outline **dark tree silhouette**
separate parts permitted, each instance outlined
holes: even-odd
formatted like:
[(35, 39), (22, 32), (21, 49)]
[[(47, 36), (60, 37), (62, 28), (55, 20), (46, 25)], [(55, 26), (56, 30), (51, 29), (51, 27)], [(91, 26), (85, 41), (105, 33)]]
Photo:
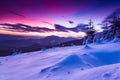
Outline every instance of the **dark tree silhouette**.
[(107, 37), (107, 39), (111, 38), (112, 39), (116, 38), (120, 38), (120, 9), (116, 9), (118, 10), (115, 10), (112, 14), (105, 18), (106, 19), (102, 22), (105, 24), (109, 24), (104, 27), (105, 30), (104, 31), (107, 35), (106, 39)]
[(92, 20), (90, 20), (88, 27), (88, 31), (86, 32), (87, 34), (86, 39), (88, 42), (89, 43), (93, 43), (94, 42), (95, 32), (96, 32), (94, 28), (94, 26)]
[(94, 28), (94, 26), (92, 20), (90, 20), (88, 26), (88, 28), (86, 29), (88, 29), (86, 33), (87, 34), (84, 39), (84, 43), (82, 43), (86, 46), (84, 47), (88, 49), (91, 47), (87, 44), (92, 43), (94, 42), (95, 32), (96, 32)]

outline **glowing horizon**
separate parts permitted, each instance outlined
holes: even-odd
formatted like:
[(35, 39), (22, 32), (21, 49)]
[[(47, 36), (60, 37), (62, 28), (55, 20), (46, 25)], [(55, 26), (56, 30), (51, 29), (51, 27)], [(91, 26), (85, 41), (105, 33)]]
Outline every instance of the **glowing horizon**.
[(73, 37), (78, 38), (86, 36), (87, 35), (83, 32), (78, 32), (78, 33), (70, 31), (68, 32), (55, 32), (57, 31), (51, 32), (47, 32), (43, 33), (37, 32), (26, 32), (28, 33), (22, 32), (14, 32), (8, 31), (0, 30), (0, 34), (6, 34), (18, 36), (37, 36), (42, 37), (53, 36), (66, 37)]

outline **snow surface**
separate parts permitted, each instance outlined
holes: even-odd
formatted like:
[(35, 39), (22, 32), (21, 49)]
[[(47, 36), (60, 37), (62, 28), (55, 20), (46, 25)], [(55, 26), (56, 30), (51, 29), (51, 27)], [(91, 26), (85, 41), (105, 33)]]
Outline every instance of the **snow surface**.
[(67, 47), (55, 48), (39, 51), (22, 54), (11, 56), (4, 57), (0, 57), (0, 80), (120, 80), (120, 42), (113, 42), (115, 41), (103, 44), (92, 44), (88, 46), (91, 48), (86, 48), (83, 46), (75, 46)]

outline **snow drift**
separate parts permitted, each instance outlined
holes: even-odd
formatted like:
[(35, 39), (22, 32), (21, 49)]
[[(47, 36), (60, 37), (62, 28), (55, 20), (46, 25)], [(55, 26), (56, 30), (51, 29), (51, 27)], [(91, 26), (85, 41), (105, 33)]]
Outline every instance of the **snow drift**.
[(83, 47), (85, 46), (73, 46), (69, 47), (57, 48), (50, 49), (34, 52), (24, 54), (14, 55), (15, 56), (0, 57), (0, 80), (120, 80), (120, 42), (110, 42), (112, 43), (100, 44), (92, 44), (88, 46), (91, 48), (87, 49)]

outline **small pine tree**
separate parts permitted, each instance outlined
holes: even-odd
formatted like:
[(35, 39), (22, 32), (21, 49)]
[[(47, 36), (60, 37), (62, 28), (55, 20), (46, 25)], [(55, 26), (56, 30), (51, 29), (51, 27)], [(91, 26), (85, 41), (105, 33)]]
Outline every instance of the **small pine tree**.
[(96, 32), (94, 28), (94, 26), (92, 20), (90, 20), (87, 33), (86, 32), (87, 35), (85, 41), (87, 43), (93, 43), (94, 42), (95, 32)]

